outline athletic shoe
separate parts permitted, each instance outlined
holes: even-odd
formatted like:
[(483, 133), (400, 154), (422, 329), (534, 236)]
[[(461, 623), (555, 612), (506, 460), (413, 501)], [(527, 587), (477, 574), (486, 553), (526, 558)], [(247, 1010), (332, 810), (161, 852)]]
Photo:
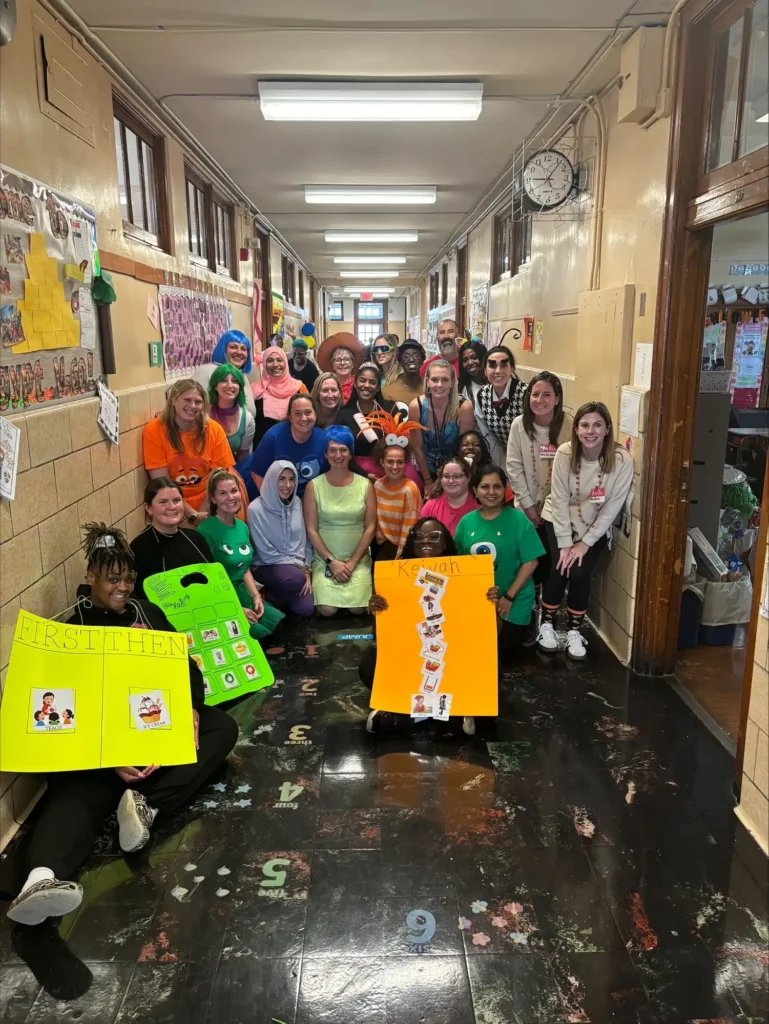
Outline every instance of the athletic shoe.
[(587, 654), (587, 642), (578, 629), (572, 629), (567, 632), (566, 640), (565, 653), (571, 658), (575, 660), (583, 660)]
[(154, 820), (154, 816), (144, 795), (134, 789), (128, 788), (124, 793), (118, 806), (117, 813), (119, 829), (119, 844), (122, 850), (127, 853), (136, 852), (145, 846), (150, 836), (150, 828)]
[(463, 721), (463, 731), (466, 735), (471, 736), (475, 735), (476, 727), (475, 718), (471, 716), (464, 716)]
[(522, 642), (522, 647), (529, 648), (536, 645), (538, 636), (538, 619), (539, 617), (536, 611), (533, 611), (530, 621), (527, 627), (525, 636)]
[(376, 716), (380, 713), (376, 710), (371, 710), (367, 718), (366, 725), (366, 731), (370, 733), (374, 733), (378, 727), (378, 723), (376, 723)]
[(54, 879), (44, 879), (28, 887), (12, 902), (7, 912), (7, 917), (14, 922), (26, 925), (38, 925), (50, 917), (62, 917), (79, 907), (83, 898), (83, 889), (78, 883), (62, 881)]
[(554, 653), (559, 650), (560, 644), (553, 623), (545, 621), (541, 625), (536, 639), (537, 647), (542, 651), (548, 653)]

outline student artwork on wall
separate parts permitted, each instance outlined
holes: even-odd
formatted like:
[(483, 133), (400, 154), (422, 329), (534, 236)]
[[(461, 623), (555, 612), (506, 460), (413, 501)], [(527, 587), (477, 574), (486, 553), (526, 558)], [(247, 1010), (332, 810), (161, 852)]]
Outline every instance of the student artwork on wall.
[(189, 653), (203, 674), (207, 705), (212, 705), (270, 686), (275, 678), (258, 642), (249, 636), (249, 626), (234, 589), (223, 567), (217, 563), (205, 563), (167, 571), (148, 578), (144, 583), (146, 597), (162, 610), (180, 634), (185, 635)]
[(231, 312), (225, 298), (174, 287), (160, 286), (158, 290), (163, 340), (164, 369), (166, 379), (182, 377), (201, 365), (210, 362), (212, 352), (218, 340), (231, 326)]
[(178, 634), (147, 630), (83, 626), (49, 621), (22, 610), (18, 615), (0, 715), (0, 771), (27, 772), (51, 772), (152, 764), (174, 765), (192, 763), (196, 759), (186, 638)]
[(0, 412), (21, 409), (38, 404), (93, 393), (101, 368), (96, 311), (91, 292), (92, 277), (100, 271), (96, 235), (95, 213), (75, 200), (35, 180), (0, 165)]
[(497, 715), (497, 640), (495, 606), (485, 598), (488, 589), (494, 585), (492, 556), (482, 555), (377, 562), (375, 568), (375, 591), (388, 602), (388, 610), (377, 614), (377, 662), (371, 701), (371, 708), (410, 715), (418, 719), (431, 717), (445, 721), (451, 715)]
[(486, 340), (486, 335), (488, 316), (489, 284), (485, 283), (474, 286), (470, 289), (468, 308), (469, 306), (468, 327), (472, 339)]

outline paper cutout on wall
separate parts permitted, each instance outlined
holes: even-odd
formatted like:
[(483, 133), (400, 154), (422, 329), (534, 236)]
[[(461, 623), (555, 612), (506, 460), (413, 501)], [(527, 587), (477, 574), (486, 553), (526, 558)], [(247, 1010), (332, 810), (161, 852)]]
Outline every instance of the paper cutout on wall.
[(163, 340), (165, 378), (188, 375), (195, 367), (207, 363), (218, 340), (231, 326), (231, 312), (225, 299), (177, 288), (161, 286), (158, 290)]
[(186, 635), (190, 655), (202, 671), (206, 690), (206, 704), (213, 705), (272, 685), (274, 676), (258, 642), (249, 635), (249, 626), (233, 586), (220, 563), (202, 563), (157, 574), (144, 581), (146, 597), (162, 610), (180, 634)]
[[(49, 621), (22, 610), (18, 615), (0, 716), (0, 771), (27, 772), (50, 772), (152, 764), (172, 765), (195, 762), (189, 667), (185, 638), (179, 634), (147, 630), (82, 626)], [(138, 729), (131, 708), (135, 695), (154, 697), (161, 692), (166, 729)]]

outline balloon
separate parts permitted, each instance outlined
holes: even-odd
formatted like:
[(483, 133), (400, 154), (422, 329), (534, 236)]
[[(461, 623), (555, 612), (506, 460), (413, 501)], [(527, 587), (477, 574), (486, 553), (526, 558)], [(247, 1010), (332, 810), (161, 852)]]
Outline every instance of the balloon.
[(303, 324), (301, 330), (301, 334), (305, 337), (314, 337), (316, 329), (314, 324), (310, 322)]
[(313, 349), (315, 346), (315, 338), (311, 336), (307, 336), (306, 341), (307, 339), (307, 344), (309, 349)]

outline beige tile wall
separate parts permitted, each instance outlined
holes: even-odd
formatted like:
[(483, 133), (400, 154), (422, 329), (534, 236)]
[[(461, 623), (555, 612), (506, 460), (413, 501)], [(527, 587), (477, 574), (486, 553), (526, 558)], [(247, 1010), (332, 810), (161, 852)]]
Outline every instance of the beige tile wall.
[[(769, 855), (769, 619), (759, 613), (757, 629), (749, 711), (745, 744), (740, 805), (736, 808), (736, 813), (753, 835), (766, 854)], [(768, 540), (764, 574), (769, 576), (769, 544)]]
[[(96, 422), (98, 400), (87, 399), (57, 408), (9, 416), (10, 421), (21, 429), (19, 470), (15, 500), (0, 503), (0, 690), (5, 679), (17, 613), (22, 608), (47, 618), (59, 614), (74, 603), (76, 588), (84, 580), (85, 566), (80, 549), (82, 524), (91, 521), (104, 521), (125, 530), (130, 541), (145, 525), (142, 496), (148, 478), (142, 464), (141, 428), (164, 404), (165, 383), (120, 392), (120, 444), (115, 447), (105, 440)], [(39, 778), (1, 773), (0, 778), (0, 850), (5, 846), (42, 792)]]

